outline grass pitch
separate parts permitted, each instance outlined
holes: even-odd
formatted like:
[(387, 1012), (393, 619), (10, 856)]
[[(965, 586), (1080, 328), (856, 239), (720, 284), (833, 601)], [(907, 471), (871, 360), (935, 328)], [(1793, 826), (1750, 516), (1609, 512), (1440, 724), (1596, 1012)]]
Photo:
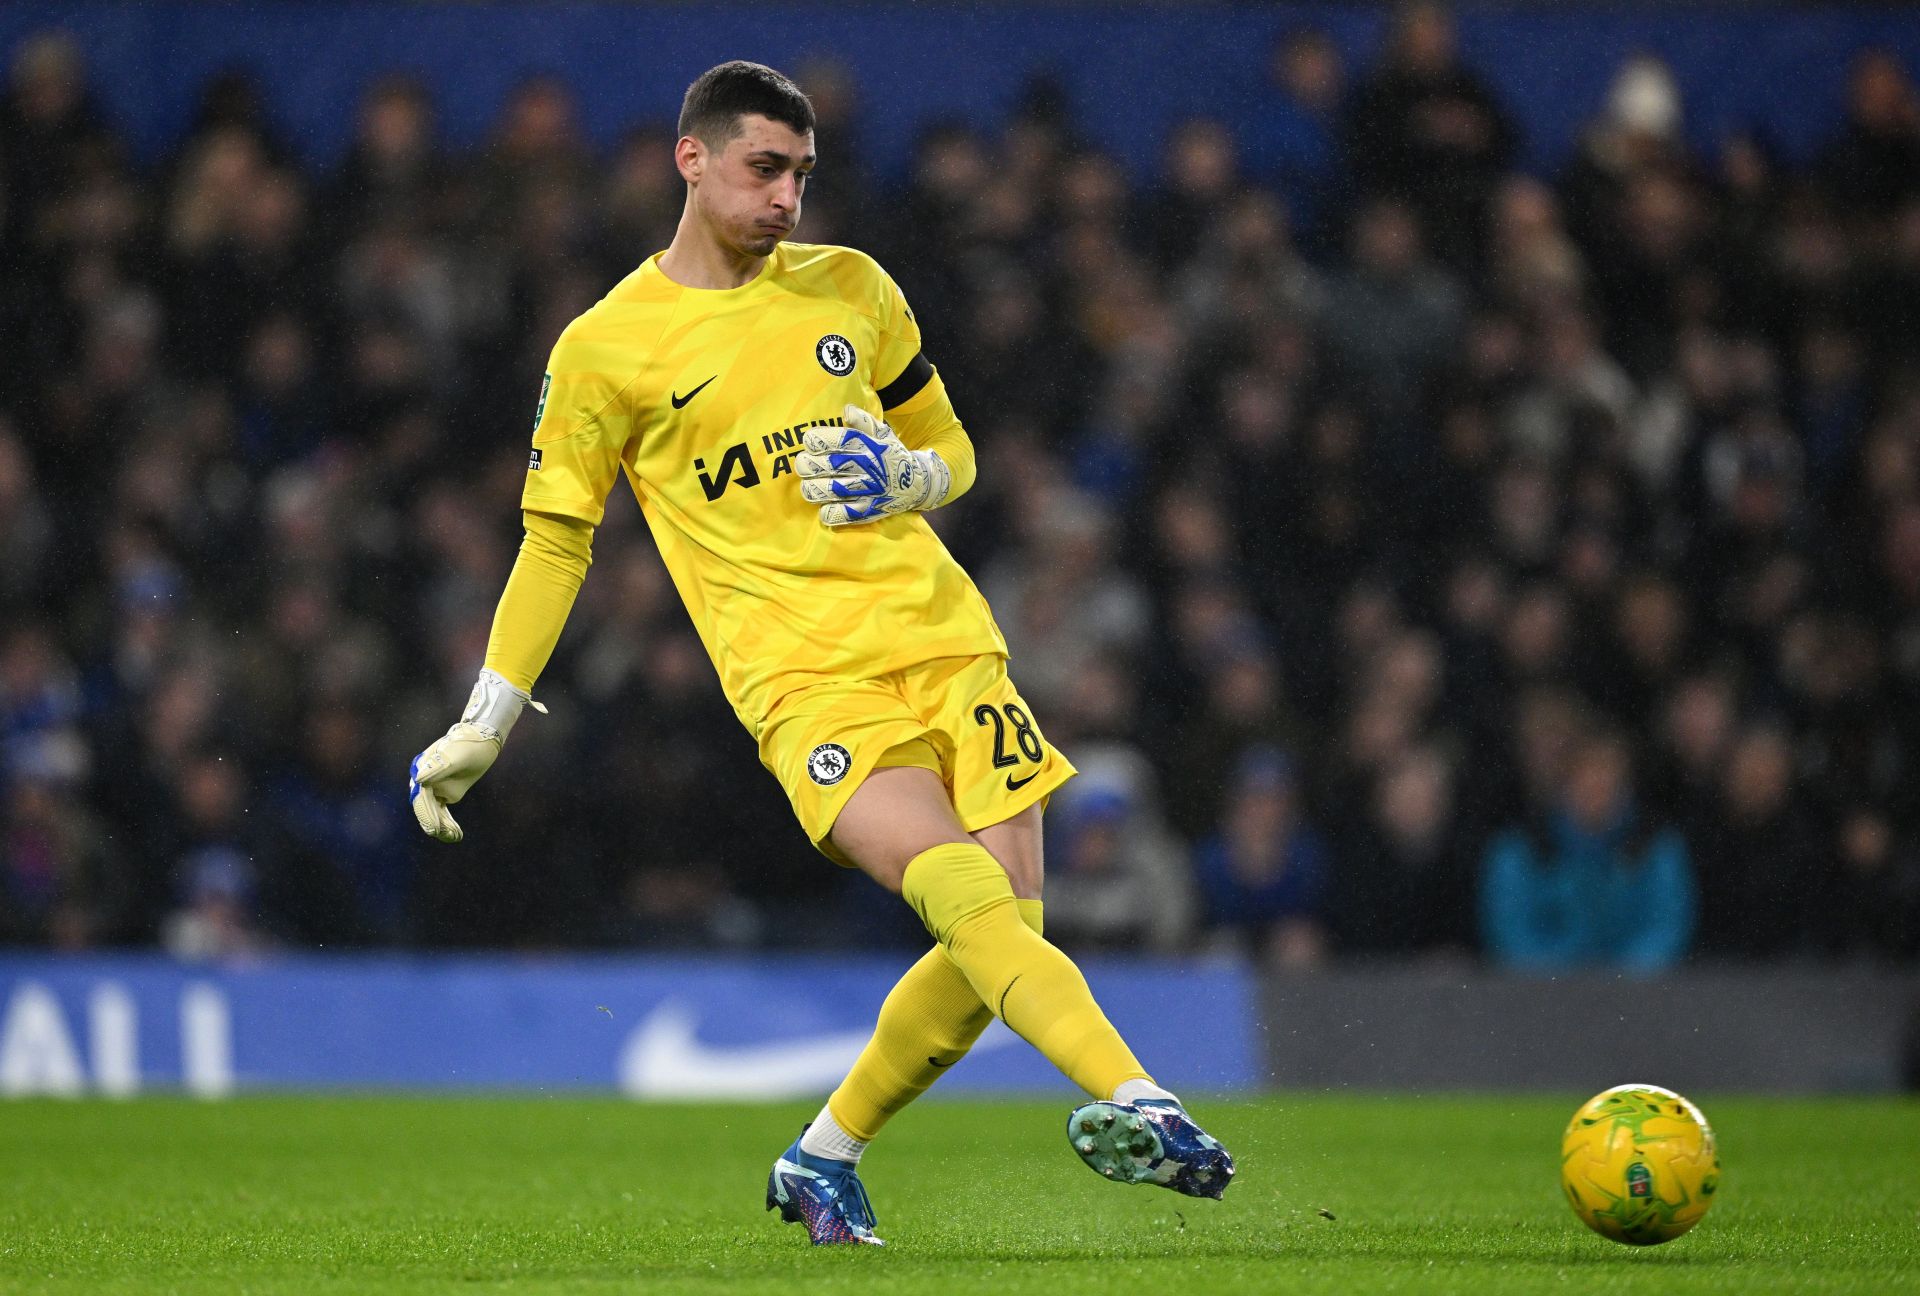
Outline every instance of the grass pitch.
[(1692, 1234), (1659, 1248), (1628, 1250), (1587, 1233), (1558, 1194), (1558, 1134), (1582, 1094), (1550, 1099), (1278, 1096), (1258, 1101), (1196, 1103), (1197, 1114), (1236, 1152), (1241, 1173), (1221, 1204), (1104, 1183), (1081, 1166), (1064, 1141), (1067, 1098), (1045, 1103), (924, 1102), (901, 1116), (862, 1166), (889, 1247), (816, 1250), (761, 1209), (766, 1168), (813, 1106), (648, 1106), (602, 1100), (286, 1099), (0, 1104), (0, 1292), (19, 1293), (664, 1292), (787, 1293), (1432, 1292), (1920, 1292), (1920, 1102), (1700, 1100), (1720, 1139), (1724, 1186), (1712, 1213)]

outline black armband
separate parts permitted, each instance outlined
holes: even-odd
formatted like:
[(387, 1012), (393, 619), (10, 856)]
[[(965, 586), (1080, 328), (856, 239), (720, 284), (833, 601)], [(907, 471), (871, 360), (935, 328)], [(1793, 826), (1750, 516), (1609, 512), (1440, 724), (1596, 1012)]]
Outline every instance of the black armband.
[(889, 410), (902, 405), (922, 391), (934, 376), (935, 370), (922, 352), (916, 352), (899, 376), (878, 390), (877, 394), (883, 410)]

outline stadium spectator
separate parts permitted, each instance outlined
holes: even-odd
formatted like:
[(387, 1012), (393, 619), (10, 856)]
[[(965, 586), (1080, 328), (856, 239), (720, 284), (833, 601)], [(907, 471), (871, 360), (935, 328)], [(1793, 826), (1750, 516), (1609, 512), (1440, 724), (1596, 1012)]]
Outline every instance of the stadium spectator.
[(1281, 691), (1281, 675), (1271, 655), (1252, 643), (1219, 659), (1196, 683), (1179, 691), (1190, 700), (1183, 720), (1171, 734), (1168, 782), (1171, 820), (1189, 841), (1196, 840), (1219, 822), (1241, 754), (1249, 748), (1264, 746), (1283, 747), (1303, 737)]
[(1586, 736), (1568, 760), (1562, 793), (1548, 818), (1536, 826), (1509, 828), (1489, 844), (1481, 879), (1481, 920), (1487, 951), (1497, 966), (1530, 973), (1610, 968), (1649, 974), (1672, 966), (1687, 952), (1695, 930), (1696, 892), (1687, 846), (1677, 833), (1645, 818), (1635, 801), (1629, 747), (1618, 735)]
[(167, 916), (161, 928), (160, 945), (167, 953), (181, 960), (232, 962), (259, 955), (271, 947), (252, 919), (257, 903), (251, 865), (245, 857), (229, 848), (209, 847), (192, 853), (182, 860), (186, 877), (181, 906)]
[(1221, 122), (1196, 117), (1178, 125), (1168, 136), (1161, 168), (1163, 183), (1145, 200), (1148, 249), (1164, 272), (1189, 257), (1195, 242), (1214, 243), (1213, 224), (1226, 212), (1229, 202), (1243, 187), (1236, 147), (1231, 133)]
[(1432, 745), (1411, 748), (1377, 777), (1364, 816), (1337, 846), (1338, 866), (1332, 884), (1330, 915), (1335, 950), (1344, 955), (1468, 954), (1475, 945), (1472, 915), (1474, 864), (1464, 845), (1455, 804), (1454, 777), (1445, 756)]
[(1427, 230), (1437, 257), (1457, 270), (1475, 265), (1482, 254), (1488, 203), (1516, 148), (1517, 132), (1484, 80), (1461, 62), (1453, 18), (1441, 4), (1421, 2), (1405, 5), (1397, 16), (1384, 57), (1360, 87), (1349, 107), (1345, 131), (1349, 158), (1362, 193), (1411, 203)]
[(1330, 868), (1327, 847), (1317, 832), (1303, 820), (1292, 758), (1272, 747), (1255, 747), (1243, 754), (1217, 832), (1197, 846), (1195, 864), (1207, 928), (1214, 937), (1278, 967), (1301, 968), (1321, 963), (1326, 953), (1325, 907)]
[(275, 892), (279, 921), (304, 938), (381, 944), (410, 936), (416, 830), (404, 802), (404, 787), (380, 776), (380, 766), (370, 760), (370, 741), (363, 718), (355, 710), (318, 707), (306, 717), (298, 750), (267, 791), (263, 805), (284, 835), (273, 853), (273, 876), (264, 883)]
[(177, 837), (146, 839), (148, 848), (164, 871), (152, 881), (166, 892), (162, 905), (176, 905), (160, 924), (160, 945), (181, 959), (227, 960), (263, 952), (273, 943), (263, 924), (259, 869), (270, 848), (263, 839), (266, 817), (249, 814), (250, 791), (239, 760), (229, 753), (198, 753), (184, 760), (176, 778)]
[(1908, 961), (1920, 956), (1920, 859), (1908, 838), (1897, 834), (1887, 818), (1871, 808), (1853, 810), (1841, 824), (1839, 857), (1834, 893), (1822, 899), (1820, 910), (1827, 924), (1826, 951), (1857, 960)]
[(1276, 95), (1243, 125), (1247, 156), (1259, 159), (1256, 169), (1284, 198), (1294, 226), (1308, 235), (1306, 241), (1317, 248), (1324, 220), (1343, 198), (1340, 168), (1340, 116), (1347, 94), (1347, 68), (1332, 38), (1319, 28), (1298, 28), (1277, 41), (1270, 58), (1269, 78)]
[(1704, 956), (1727, 955), (1751, 959), (1775, 959), (1810, 950), (1821, 934), (1803, 923), (1799, 916), (1816, 907), (1819, 895), (1830, 889), (1825, 845), (1792, 796), (1793, 751), (1786, 737), (1776, 729), (1754, 728), (1736, 738), (1727, 763), (1717, 812), (1707, 819), (1694, 851), (1700, 892), (1699, 952)]
[(353, 143), (332, 176), (322, 205), (329, 244), (336, 248), (372, 225), (387, 220), (423, 220), (431, 227), (440, 224), (450, 168), (439, 142), (432, 98), (422, 83), (404, 76), (386, 76), (370, 87), (361, 99)]
[(1562, 183), (1570, 211), (1582, 219), (1574, 234), (1591, 245), (1605, 238), (1604, 218), (1619, 207), (1635, 178), (1644, 173), (1685, 170), (1690, 164), (1682, 134), (1684, 108), (1680, 89), (1668, 65), (1656, 56), (1636, 52), (1617, 67), (1602, 110), (1584, 132)]
[(113, 841), (106, 827), (78, 795), (88, 757), (77, 735), (69, 731), (46, 731), (7, 742), (5, 815), (0, 822), (0, 922), (7, 940), (74, 951), (121, 943), (130, 938), (137, 897), (129, 862)]
[(38, 608), (47, 590), (49, 561), (56, 534), (52, 513), (37, 485), (32, 460), (9, 420), (0, 413), (0, 611), (13, 621)]
[(72, 193), (79, 177), (120, 152), (89, 91), (84, 59), (77, 42), (66, 32), (48, 31), (28, 38), (16, 51), (9, 74), (4, 107), (0, 107), (0, 165), (4, 166), (4, 187), (9, 214), (8, 233), (40, 230), (49, 208)]
[(1869, 49), (1857, 58), (1850, 73), (1846, 124), (1821, 161), (1819, 170), (1830, 194), (1849, 214), (1882, 222), (1920, 193), (1920, 96), (1906, 70), (1888, 50)]
[(1163, 821), (1151, 766), (1138, 752), (1118, 743), (1099, 743), (1075, 749), (1080, 776), (1051, 801), (1047, 830), (1046, 924), (1049, 938), (1070, 951), (1145, 949), (1175, 953), (1183, 947), (1192, 923), (1191, 873), (1185, 853)]

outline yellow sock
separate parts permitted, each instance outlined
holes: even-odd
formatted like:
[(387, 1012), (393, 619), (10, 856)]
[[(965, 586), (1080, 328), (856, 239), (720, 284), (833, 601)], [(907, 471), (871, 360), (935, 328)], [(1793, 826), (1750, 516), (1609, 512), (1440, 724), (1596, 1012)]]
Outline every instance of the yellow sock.
[(910, 861), (904, 875), (902, 893), (950, 956), (982, 1002), (1072, 1080), (1096, 1098), (1108, 1098), (1125, 1079), (1151, 1079), (1097, 1005), (1085, 980), (1070, 959), (1021, 922), (1009, 880), (995, 859), (978, 844), (947, 844), (925, 851)]
[[(834, 1120), (849, 1135), (864, 1142), (872, 1141), (891, 1116), (915, 1100), (973, 1045), (993, 1018), (944, 948), (936, 945), (901, 978), (883, 1003), (873, 1036), (843, 1082), (827, 1101)], [(1038, 899), (1015, 901), (1021, 919), (1036, 935), (1043, 930), (1043, 903)]]

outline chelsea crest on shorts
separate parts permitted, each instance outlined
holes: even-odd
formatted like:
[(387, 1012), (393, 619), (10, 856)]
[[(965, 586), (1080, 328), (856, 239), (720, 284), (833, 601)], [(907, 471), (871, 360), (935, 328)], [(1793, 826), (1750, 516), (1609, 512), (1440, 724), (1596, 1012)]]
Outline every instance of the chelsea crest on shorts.
[(851, 766), (850, 752), (838, 743), (824, 743), (815, 747), (808, 756), (807, 766), (809, 775), (816, 784), (827, 787), (836, 784), (846, 776)]

